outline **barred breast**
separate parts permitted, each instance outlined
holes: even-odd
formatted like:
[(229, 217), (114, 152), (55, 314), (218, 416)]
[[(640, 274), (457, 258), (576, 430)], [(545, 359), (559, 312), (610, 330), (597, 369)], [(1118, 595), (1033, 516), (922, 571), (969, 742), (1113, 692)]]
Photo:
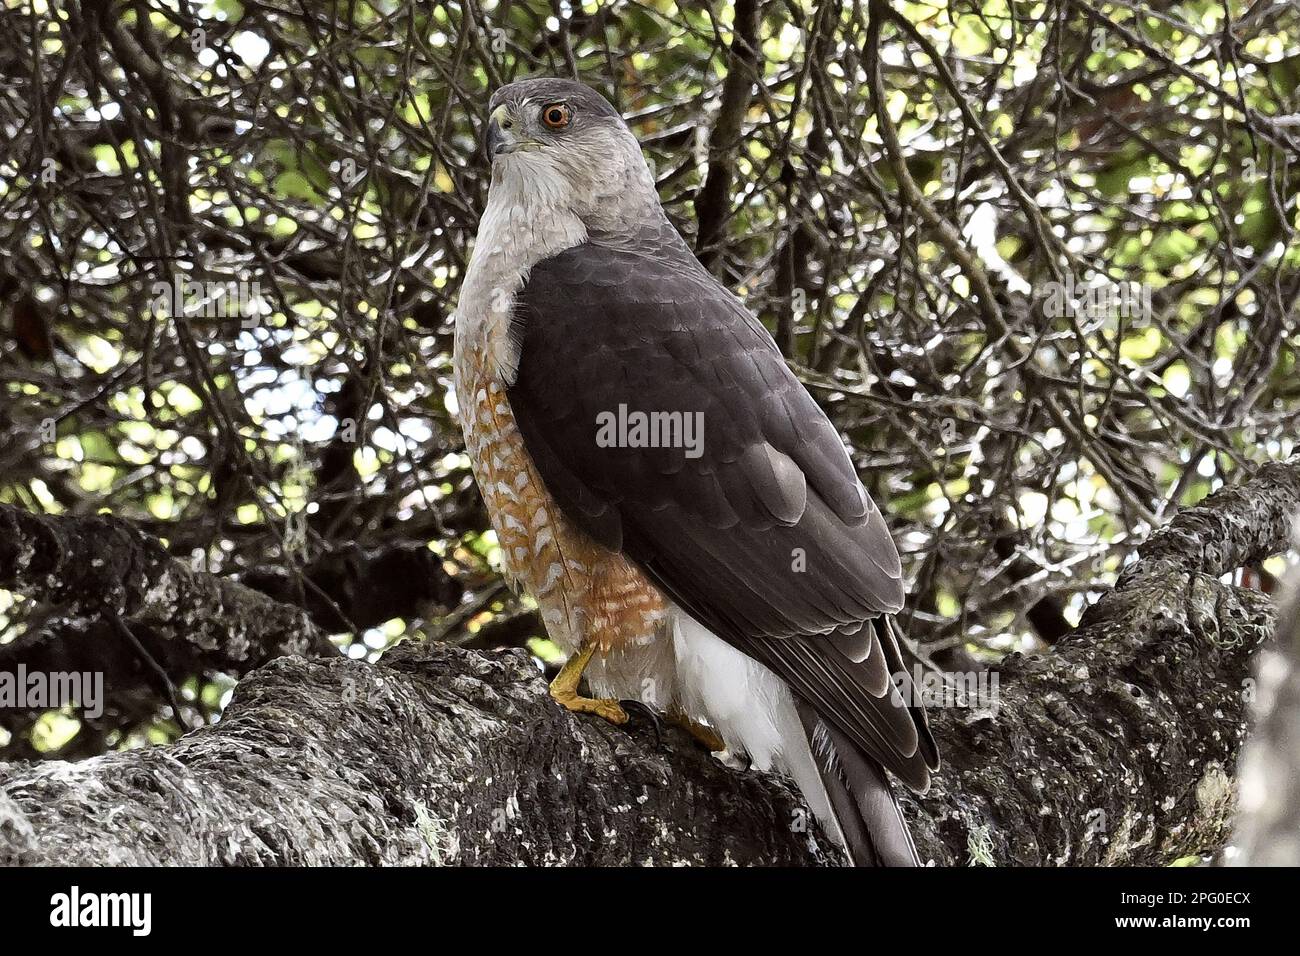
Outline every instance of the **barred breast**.
[(505, 573), (516, 588), (524, 588), (535, 600), (550, 637), (571, 654), (586, 640), (596, 642), (601, 658), (587, 672), (596, 693), (641, 699), (653, 706), (666, 707), (672, 695), (668, 602), (634, 564), (591, 539), (563, 515), (543, 484), (524, 445), (503, 386), (473, 342), (474, 335), (458, 328), (455, 362), (456, 391), (466, 450), (499, 544)]

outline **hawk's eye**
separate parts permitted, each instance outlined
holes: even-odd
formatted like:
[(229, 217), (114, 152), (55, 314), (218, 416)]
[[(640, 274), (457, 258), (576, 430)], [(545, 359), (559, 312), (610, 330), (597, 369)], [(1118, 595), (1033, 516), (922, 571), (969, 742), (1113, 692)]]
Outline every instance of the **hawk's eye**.
[(542, 121), (545, 126), (552, 129), (561, 129), (569, 125), (571, 116), (568, 106), (562, 103), (552, 103), (543, 107), (541, 114)]

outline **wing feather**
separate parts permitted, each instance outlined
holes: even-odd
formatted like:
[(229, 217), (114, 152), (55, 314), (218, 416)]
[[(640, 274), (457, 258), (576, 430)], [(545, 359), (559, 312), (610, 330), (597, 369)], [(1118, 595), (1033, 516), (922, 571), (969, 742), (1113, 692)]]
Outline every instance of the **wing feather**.
[[(697, 263), (680, 241), (664, 241), (647, 235), (644, 250), (588, 242), (537, 264), (517, 299), (514, 320), (521, 347), (518, 377), (507, 392), (523, 438), (550, 492), (568, 516), (609, 548), (626, 553), (680, 606), (723, 639), (771, 668), (838, 730), (912, 786), (923, 788), (937, 757), (921, 709), (907, 706), (890, 676), (902, 663), (892, 630), (879, 622), (903, 604), (901, 564), (883, 517), (863, 488), (837, 431), (788, 367), (762, 325)], [(683, 448), (601, 447), (596, 440), (598, 417), (622, 408), (629, 413), (696, 415), (704, 427), (698, 457)]]

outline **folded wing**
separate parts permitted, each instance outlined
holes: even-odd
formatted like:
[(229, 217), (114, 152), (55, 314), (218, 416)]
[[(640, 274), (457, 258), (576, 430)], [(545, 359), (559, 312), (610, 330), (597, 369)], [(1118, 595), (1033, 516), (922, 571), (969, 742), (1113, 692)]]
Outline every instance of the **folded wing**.
[(586, 243), (537, 264), (517, 299), (513, 318), (521, 351), (517, 378), (507, 392), (524, 441), (553, 497), (568, 517), (609, 548), (628, 554), (675, 602), (716, 634), (769, 667), (842, 733), (911, 786), (924, 789), (937, 759), (921, 709), (906, 706), (891, 678), (902, 666), (891, 628), (869, 621), (898, 611), (904, 603), (900, 561), (884, 520), (860, 483), (838, 433), (785, 363), (762, 324), (698, 265), (684, 246), (647, 241), (645, 249)]

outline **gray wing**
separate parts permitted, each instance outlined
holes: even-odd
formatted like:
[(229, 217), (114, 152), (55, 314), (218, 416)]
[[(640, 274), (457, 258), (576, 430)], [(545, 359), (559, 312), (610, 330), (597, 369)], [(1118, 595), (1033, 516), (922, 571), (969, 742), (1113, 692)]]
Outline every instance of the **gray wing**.
[[(768, 666), (851, 740), (913, 787), (924, 788), (937, 759), (921, 710), (906, 706), (890, 678), (902, 665), (890, 630), (863, 623), (901, 609), (904, 598), (899, 557), (882, 516), (861, 485), (836, 430), (787, 366), (763, 326), (678, 243), (654, 248), (654, 254), (588, 242), (537, 264), (516, 301), (514, 322), (521, 348), (518, 377), (507, 393), (524, 441), (549, 490), (567, 516), (611, 549), (627, 554), (681, 607), (738, 649)], [(683, 432), (674, 447), (606, 447), (598, 440), (602, 418), (621, 414), (631, 423), (639, 413), (679, 413), (703, 424), (697, 447), (684, 447)]]

